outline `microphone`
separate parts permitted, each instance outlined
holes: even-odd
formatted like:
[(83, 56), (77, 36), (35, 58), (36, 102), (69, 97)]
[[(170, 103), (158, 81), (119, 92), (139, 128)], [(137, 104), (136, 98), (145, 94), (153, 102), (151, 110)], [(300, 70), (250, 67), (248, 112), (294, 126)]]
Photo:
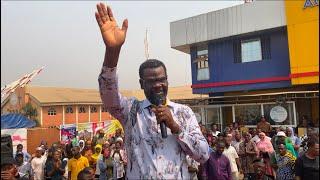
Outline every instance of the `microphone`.
[[(155, 99), (155, 105), (157, 106), (161, 105), (165, 105), (165, 98), (163, 96), (159, 95), (156, 95), (154, 101)], [(165, 122), (161, 122), (160, 125), (160, 127), (162, 138), (167, 138), (167, 128)]]

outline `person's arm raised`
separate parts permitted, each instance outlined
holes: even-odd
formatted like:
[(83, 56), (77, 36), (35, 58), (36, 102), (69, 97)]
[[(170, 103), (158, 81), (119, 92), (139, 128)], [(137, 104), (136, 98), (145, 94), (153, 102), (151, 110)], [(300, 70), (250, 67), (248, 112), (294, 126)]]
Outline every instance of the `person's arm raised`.
[(111, 9), (108, 5), (107, 8), (104, 3), (99, 3), (98, 5), (97, 3), (97, 8), (98, 12), (94, 13), (101, 32), (106, 48), (106, 50), (104, 62), (104, 66), (108, 67), (109, 68), (113, 68), (117, 66), (120, 51), (121, 47), (125, 41), (128, 27), (128, 21), (126, 18), (123, 22), (121, 30), (118, 26)]
[(99, 84), (100, 95), (104, 106), (109, 113), (114, 117), (120, 121), (123, 126), (126, 121), (126, 115), (130, 108), (130, 102), (126, 98), (121, 96), (118, 89), (118, 83), (117, 79), (116, 72), (120, 51), (122, 46), (125, 41), (128, 27), (128, 21), (124, 19), (121, 30), (117, 25), (117, 23), (113, 15), (111, 8), (107, 6), (107, 8), (102, 2), (97, 5), (97, 11), (95, 14), (96, 19), (99, 26), (104, 43), (106, 48), (104, 61), (101, 73), (98, 80)]

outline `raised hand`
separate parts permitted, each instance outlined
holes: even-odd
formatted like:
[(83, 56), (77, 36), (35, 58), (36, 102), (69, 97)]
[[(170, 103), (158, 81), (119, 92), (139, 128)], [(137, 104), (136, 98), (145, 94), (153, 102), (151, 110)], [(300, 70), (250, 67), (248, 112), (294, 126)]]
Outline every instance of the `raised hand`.
[(121, 47), (124, 42), (125, 42), (126, 34), (128, 27), (128, 21), (126, 18), (123, 22), (121, 30), (118, 26), (111, 9), (108, 5), (107, 8), (104, 3), (99, 3), (98, 5), (97, 3), (97, 8), (98, 12), (94, 13), (98, 24), (100, 28), (103, 39), (106, 46), (110, 48), (117, 48)]

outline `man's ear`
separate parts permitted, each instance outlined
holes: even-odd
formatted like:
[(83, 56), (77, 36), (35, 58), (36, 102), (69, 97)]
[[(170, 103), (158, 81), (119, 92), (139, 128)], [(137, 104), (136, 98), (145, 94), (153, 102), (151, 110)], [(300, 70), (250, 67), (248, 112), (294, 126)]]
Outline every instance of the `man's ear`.
[(144, 89), (143, 79), (139, 79), (139, 81), (141, 89)]

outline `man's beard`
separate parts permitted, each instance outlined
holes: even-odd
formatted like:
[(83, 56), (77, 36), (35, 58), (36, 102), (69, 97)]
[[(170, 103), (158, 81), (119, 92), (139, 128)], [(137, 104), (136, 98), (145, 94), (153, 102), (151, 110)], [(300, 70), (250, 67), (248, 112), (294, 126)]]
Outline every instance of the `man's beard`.
[(160, 92), (162, 93), (158, 93), (150, 92), (148, 95), (145, 91), (146, 98), (151, 102), (149, 103), (156, 105), (160, 105), (164, 103), (166, 99), (167, 93), (164, 91)]

